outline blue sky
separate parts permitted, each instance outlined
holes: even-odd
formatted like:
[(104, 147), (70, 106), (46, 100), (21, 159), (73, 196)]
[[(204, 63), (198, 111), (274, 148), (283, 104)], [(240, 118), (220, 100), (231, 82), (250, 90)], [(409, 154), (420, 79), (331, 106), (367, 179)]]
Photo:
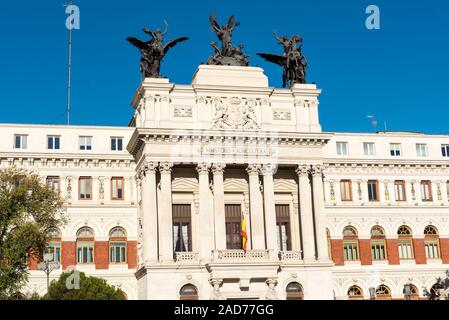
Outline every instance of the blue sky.
[[(340, 1), (329, 0), (259, 1), (228, 0), (214, 1), (166, 1), (132, 0), (125, 1), (79, 0), (74, 2), (81, 9), (81, 29), (74, 31), (72, 94), (72, 124), (89, 125), (127, 125), (133, 112), (130, 101), (140, 82), (139, 67), (139, 51), (125, 41), (127, 36), (145, 37), (141, 31), (143, 27), (162, 27), (164, 18), (170, 23), (167, 38), (186, 36), (191, 38), (168, 53), (161, 72), (175, 83), (189, 83), (196, 67), (212, 53), (209, 43), (216, 39), (209, 26), (208, 15), (214, 11), (222, 24), (232, 12), (241, 23), (234, 33), (235, 44), (243, 43), (251, 65), (263, 67), (272, 87), (281, 85), (281, 69), (258, 58), (257, 52), (283, 52), (272, 37), (272, 31), (286, 35), (300, 34), (305, 38), (303, 48), (309, 64), (307, 81), (316, 83), (323, 91), (320, 100), (320, 120), (324, 131), (368, 132), (382, 129), (385, 120), (389, 130), (404, 130), (431, 133), (449, 133), (448, 119), (449, 111), (449, 0), (414, 1), (396, 0), (362, 0)], [(0, 15), (0, 122), (15, 123), (65, 123), (66, 94), (67, 32), (65, 24), (64, 0), (10, 1), (1, 3)], [(381, 15), (381, 30), (367, 30), (365, 26), (365, 8), (371, 4), (378, 5)], [(378, 128), (372, 128), (367, 114), (375, 114), (379, 122)]]

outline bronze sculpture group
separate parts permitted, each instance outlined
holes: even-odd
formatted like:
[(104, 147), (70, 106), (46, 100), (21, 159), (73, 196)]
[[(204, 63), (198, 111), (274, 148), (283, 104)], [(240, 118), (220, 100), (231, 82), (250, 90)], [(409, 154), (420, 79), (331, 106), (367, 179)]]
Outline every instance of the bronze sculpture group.
[[(282, 55), (269, 54), (265, 53), (258, 53), (259, 56), (268, 61), (280, 65), (283, 69), (283, 87), (290, 86), (296, 83), (306, 83), (306, 74), (307, 62), (302, 52), (302, 46), (303, 38), (297, 35), (290, 38), (286, 36), (280, 37), (274, 34), (277, 41), (282, 46), (284, 51)], [(158, 78), (162, 77), (160, 73), (160, 66), (169, 49), (180, 43), (190, 38), (182, 37), (171, 40), (164, 44), (163, 41), (168, 29), (168, 25), (165, 21), (165, 30), (162, 32), (159, 28), (155, 31), (146, 28), (142, 30), (152, 38), (148, 41), (143, 41), (133, 37), (128, 37), (127, 41), (140, 49), (141, 55), (140, 69), (143, 77), (149, 77)], [(236, 22), (233, 15), (228, 20), (227, 24), (222, 26), (216, 20), (215, 16), (211, 15), (209, 18), (211, 26), (221, 43), (221, 48), (215, 41), (211, 42), (211, 45), (214, 50), (214, 54), (207, 59), (206, 64), (211, 65), (240, 66), (249, 66), (248, 60), (249, 56), (243, 52), (243, 44), (235, 47), (232, 42), (232, 34), (234, 30), (240, 23)]]

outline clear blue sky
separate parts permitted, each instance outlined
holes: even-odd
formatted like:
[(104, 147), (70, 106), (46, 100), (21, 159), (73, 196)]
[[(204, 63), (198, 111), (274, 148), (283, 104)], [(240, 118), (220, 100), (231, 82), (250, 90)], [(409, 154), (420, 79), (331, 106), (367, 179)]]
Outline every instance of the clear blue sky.
[[(270, 86), (280, 86), (281, 69), (258, 58), (257, 52), (281, 52), (271, 35), (274, 29), (280, 34), (301, 34), (305, 39), (303, 48), (309, 64), (308, 81), (317, 83), (323, 90), (320, 102), (320, 120), (325, 131), (374, 131), (366, 115), (375, 113), (379, 121), (378, 130), (383, 130), (383, 121), (387, 121), (388, 129), (416, 131), (431, 133), (449, 133), (449, 0), (412, 1), (400, 0), (358, 0), (336, 1), (332, 0), (256, 1), (231, 0), (211, 1), (187, 0), (177, 1), (130, 0), (126, 1), (77, 0), (81, 13), (81, 29), (74, 31), (72, 94), (72, 123), (94, 125), (127, 125), (133, 111), (129, 103), (140, 81), (139, 68), (139, 51), (124, 40), (128, 36), (144, 37), (142, 27), (162, 27), (164, 18), (170, 23), (167, 38), (187, 36), (191, 39), (179, 45), (168, 54), (161, 72), (177, 83), (189, 83), (198, 64), (206, 59), (213, 51), (209, 44), (215, 37), (209, 26), (208, 16), (212, 12), (216, 13), (221, 24), (233, 12), (241, 23), (234, 33), (235, 43), (244, 43), (246, 52), (251, 55), (250, 65), (263, 67), (270, 80)], [(65, 116), (56, 120), (66, 109), (66, 95), (67, 31), (65, 24), (64, 0), (26, 1), (3, 1), (0, 7), (0, 122), (17, 123), (65, 123)], [(378, 5), (381, 11), (381, 30), (367, 30), (365, 26), (365, 8), (370, 4)]]

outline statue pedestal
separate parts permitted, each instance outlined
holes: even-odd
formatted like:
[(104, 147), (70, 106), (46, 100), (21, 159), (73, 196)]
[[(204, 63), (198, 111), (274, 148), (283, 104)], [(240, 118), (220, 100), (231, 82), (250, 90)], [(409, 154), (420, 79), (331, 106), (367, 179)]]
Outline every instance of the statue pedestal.
[(193, 76), (192, 85), (232, 86), (235, 87), (259, 87), (268, 88), (268, 77), (263, 73), (263, 69), (258, 67), (227, 66), (211, 65), (200, 65)]

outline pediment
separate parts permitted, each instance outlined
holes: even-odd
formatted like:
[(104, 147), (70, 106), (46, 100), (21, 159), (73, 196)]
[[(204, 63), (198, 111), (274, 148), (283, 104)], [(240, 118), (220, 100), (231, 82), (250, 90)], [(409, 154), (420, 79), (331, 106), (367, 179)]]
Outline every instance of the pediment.
[(246, 192), (248, 189), (248, 185), (245, 179), (237, 179), (231, 178), (229, 179), (225, 179), (224, 184), (224, 190), (228, 192), (233, 192), (231, 191), (240, 192)]
[(277, 192), (294, 192), (297, 190), (297, 186), (294, 180), (290, 179), (275, 179), (274, 184), (274, 190)]
[(197, 179), (193, 178), (175, 178), (172, 182), (172, 190), (175, 191), (190, 192), (199, 190), (198, 189), (198, 184)]

